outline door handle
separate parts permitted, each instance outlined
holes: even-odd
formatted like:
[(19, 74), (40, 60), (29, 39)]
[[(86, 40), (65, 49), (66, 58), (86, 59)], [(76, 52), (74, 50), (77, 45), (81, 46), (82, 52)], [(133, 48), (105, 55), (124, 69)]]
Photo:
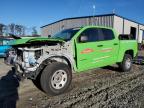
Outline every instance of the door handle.
[(97, 45), (97, 47), (103, 47), (103, 45)]
[(118, 43), (114, 43), (113, 45), (118, 45)]

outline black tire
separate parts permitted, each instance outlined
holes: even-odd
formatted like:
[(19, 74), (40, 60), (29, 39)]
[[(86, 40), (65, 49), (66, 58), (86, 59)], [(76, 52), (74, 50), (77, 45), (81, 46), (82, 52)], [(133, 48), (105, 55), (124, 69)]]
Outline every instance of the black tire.
[[(40, 90), (43, 91), (42, 87), (41, 86), (40, 80), (43, 69), (44, 71), (45, 66), (43, 66), (42, 69), (36, 78), (37, 79), (32, 79), (33, 84)], [(51, 61), (50, 62), (50, 63), (55, 62), (57, 61), (53, 60)]]
[(39, 74), (35, 80), (32, 80), (33, 84), (40, 90), (43, 91), (43, 90), (40, 83), (40, 76)]
[[(122, 62), (118, 64), (121, 71), (123, 72), (127, 72), (131, 70), (132, 66), (132, 56), (128, 54), (125, 54), (125, 55)], [(129, 65), (128, 63), (129, 61)]]
[(47, 66), (46, 67), (43, 71), (41, 75), (40, 81), (41, 87), (45, 93), (49, 94), (47, 95), (52, 95), (52, 96), (61, 94), (62, 93), (66, 91), (70, 85), (71, 83), (72, 78), (72, 74), (71, 70), (68, 65), (67, 65), (63, 63), (57, 62), (53, 62), (55, 63), (52, 63)]

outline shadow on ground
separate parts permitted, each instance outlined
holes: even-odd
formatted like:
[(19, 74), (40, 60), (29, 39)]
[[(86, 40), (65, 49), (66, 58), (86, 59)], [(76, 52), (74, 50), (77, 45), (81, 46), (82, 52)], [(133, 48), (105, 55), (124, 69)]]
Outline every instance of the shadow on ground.
[(117, 67), (113, 66), (104, 66), (106, 67), (102, 67), (102, 69), (107, 69), (111, 71), (115, 71), (120, 72), (122, 71)]
[(0, 108), (16, 108), (16, 103), (19, 98), (18, 94), (18, 90), (19, 84), (20, 79), (15, 75), (15, 71), (13, 69), (11, 70), (7, 73), (8, 74), (0, 78)]

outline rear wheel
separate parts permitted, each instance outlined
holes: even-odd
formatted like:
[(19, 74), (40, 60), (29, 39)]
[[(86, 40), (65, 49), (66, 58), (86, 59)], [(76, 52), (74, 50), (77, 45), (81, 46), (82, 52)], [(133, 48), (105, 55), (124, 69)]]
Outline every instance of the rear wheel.
[(72, 77), (72, 73), (70, 69), (66, 64), (58, 62), (53, 62), (55, 63), (52, 63), (47, 66), (46, 67), (43, 71), (41, 75), (40, 81), (41, 87), (43, 90), (45, 92), (50, 95), (58, 95), (62, 93), (67, 90), (71, 82)]
[(128, 54), (125, 54), (125, 55), (122, 62), (120, 63), (119, 64), (120, 69), (124, 72), (130, 71), (132, 67), (132, 56)]

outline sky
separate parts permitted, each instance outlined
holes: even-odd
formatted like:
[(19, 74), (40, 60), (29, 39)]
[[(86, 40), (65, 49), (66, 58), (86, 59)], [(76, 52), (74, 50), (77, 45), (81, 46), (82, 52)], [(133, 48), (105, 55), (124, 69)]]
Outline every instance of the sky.
[[(116, 14), (117, 14), (133, 20), (141, 23), (144, 24), (144, 0), (0, 0), (0, 23), (8, 24), (12, 23), (21, 24), (29, 28), (35, 26), (36, 26), (40, 33), (40, 27), (47, 24), (60, 20), (64, 18), (76, 17), (83, 16), (87, 16), (95, 14), (96, 15), (103, 14), (107, 14), (112, 13), (114, 9)], [(95, 11), (93, 7), (93, 6), (95, 5)]]

